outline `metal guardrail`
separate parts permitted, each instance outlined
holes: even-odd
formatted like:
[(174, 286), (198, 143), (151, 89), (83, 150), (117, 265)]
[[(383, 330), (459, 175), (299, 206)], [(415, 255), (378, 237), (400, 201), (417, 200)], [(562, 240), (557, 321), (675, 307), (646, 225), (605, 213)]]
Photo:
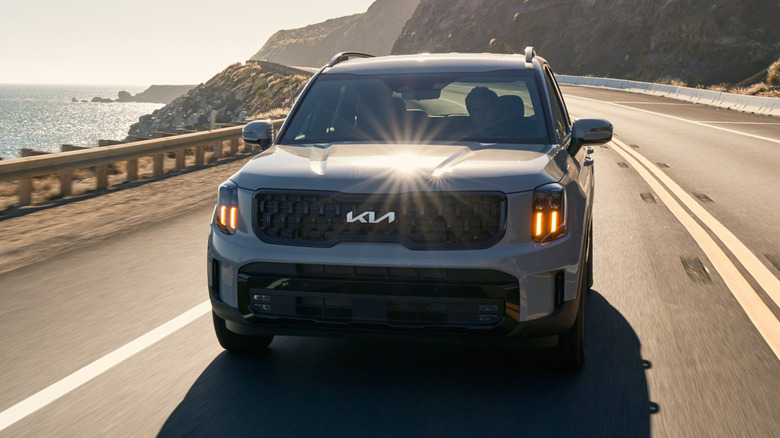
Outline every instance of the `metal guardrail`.
[[(0, 161), (0, 181), (19, 181), (18, 195), (20, 205), (29, 205), (31, 201), (32, 187), (31, 178), (59, 173), (61, 197), (72, 195), (72, 170), (95, 167), (96, 173), (96, 189), (108, 189), (108, 165), (117, 162), (126, 161), (126, 181), (138, 180), (138, 158), (151, 156), (153, 159), (153, 176), (158, 177), (164, 174), (164, 154), (175, 153), (175, 170), (183, 170), (186, 165), (186, 151), (191, 148), (194, 153), (194, 166), (205, 165), (205, 151), (208, 146), (213, 147), (213, 156), (217, 161), (224, 156), (236, 155), (239, 149), (242, 126), (237, 126), (208, 131), (147, 140), (124, 144), (27, 157)], [(275, 130), (280, 127), (284, 119), (278, 119), (274, 121)], [(224, 151), (224, 142), (229, 142), (229, 151)], [(251, 151), (255, 148), (245, 144), (245, 151)]]

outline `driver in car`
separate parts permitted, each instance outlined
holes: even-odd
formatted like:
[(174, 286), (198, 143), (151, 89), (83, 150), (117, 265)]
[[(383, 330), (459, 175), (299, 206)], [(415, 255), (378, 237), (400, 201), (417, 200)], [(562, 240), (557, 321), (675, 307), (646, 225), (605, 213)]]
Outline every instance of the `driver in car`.
[(486, 87), (478, 86), (473, 88), (465, 98), (465, 103), (470, 117), (471, 123), (470, 136), (474, 136), (486, 138), (501, 138), (505, 137), (507, 133), (499, 126), (500, 116), (499, 98), (495, 92)]

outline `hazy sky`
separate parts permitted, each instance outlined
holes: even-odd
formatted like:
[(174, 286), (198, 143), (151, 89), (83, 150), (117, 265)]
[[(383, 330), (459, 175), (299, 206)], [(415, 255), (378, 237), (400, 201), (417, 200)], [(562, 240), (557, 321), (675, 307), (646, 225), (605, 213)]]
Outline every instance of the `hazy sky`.
[(374, 0), (63, 0), (0, 0), (0, 83), (143, 85), (160, 84), (197, 84), (206, 81), (232, 63), (248, 60), (276, 30), (302, 27), (328, 19), (365, 11)]

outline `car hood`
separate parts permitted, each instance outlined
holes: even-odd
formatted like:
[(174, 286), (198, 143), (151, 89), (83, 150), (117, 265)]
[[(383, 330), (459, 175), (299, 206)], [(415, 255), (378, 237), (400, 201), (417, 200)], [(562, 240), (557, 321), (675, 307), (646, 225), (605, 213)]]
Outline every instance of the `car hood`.
[(566, 167), (566, 153), (555, 147), (539, 145), (534, 146), (524, 145), (522, 150), (516, 146), (476, 144), (421, 145), (407, 144), (349, 144), (302, 146), (274, 146), (253, 159), (231, 178), (240, 187), (251, 190), (265, 189), (319, 190), (358, 193), (384, 193), (437, 190), (458, 191), (499, 191), (507, 193), (527, 191), (545, 183), (561, 181)]

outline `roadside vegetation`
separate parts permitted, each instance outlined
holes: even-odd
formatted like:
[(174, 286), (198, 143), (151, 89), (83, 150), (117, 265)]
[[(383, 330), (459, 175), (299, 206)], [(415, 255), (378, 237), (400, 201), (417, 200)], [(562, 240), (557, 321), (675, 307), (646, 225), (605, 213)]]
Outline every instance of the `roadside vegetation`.
[(762, 72), (755, 76), (736, 85), (730, 85), (724, 84), (708, 87), (711, 90), (738, 94), (780, 98), (780, 59), (772, 64), (766, 69), (766, 73)]

